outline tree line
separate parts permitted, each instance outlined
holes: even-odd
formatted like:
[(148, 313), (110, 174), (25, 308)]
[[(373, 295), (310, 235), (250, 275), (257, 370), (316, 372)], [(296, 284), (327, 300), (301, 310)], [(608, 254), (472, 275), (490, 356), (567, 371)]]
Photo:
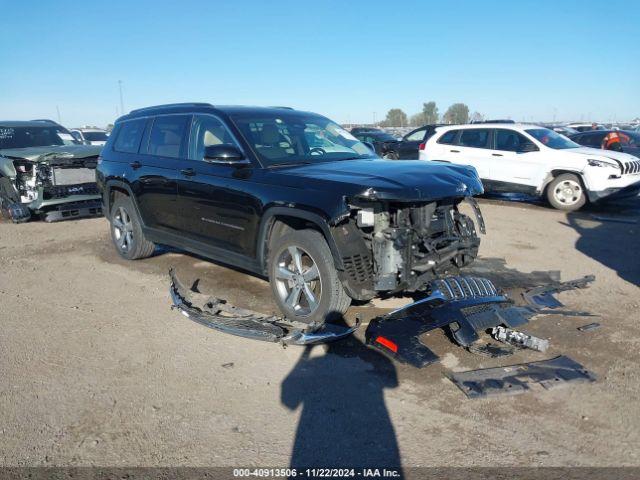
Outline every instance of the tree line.
[(441, 123), (450, 124), (457, 124), (468, 123), (471, 121), (480, 121), (484, 119), (484, 116), (478, 112), (474, 112), (470, 115), (468, 106), (463, 103), (455, 103), (448, 108), (444, 114), (440, 116), (436, 103), (433, 100), (423, 104), (422, 111), (408, 117), (406, 113), (401, 109), (397, 108), (393, 108), (388, 111), (384, 120), (379, 122), (379, 126), (388, 127), (420, 126), (424, 125)]

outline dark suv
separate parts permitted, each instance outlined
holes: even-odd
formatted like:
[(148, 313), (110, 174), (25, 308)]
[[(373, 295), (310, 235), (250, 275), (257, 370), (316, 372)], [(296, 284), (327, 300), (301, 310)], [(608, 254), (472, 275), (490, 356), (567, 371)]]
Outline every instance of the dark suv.
[(352, 300), (368, 300), (382, 292), (414, 291), (423, 288), (430, 279), (473, 261), (480, 246), (473, 221), (458, 211), (459, 202), (483, 191), (476, 171), (470, 167), (419, 161), (387, 161), (381, 159), (343, 128), (321, 115), (289, 109), (227, 106), (194, 103), (151, 107), (137, 110), (118, 119), (100, 158), (96, 174), (116, 250), (126, 259), (139, 259), (153, 254), (155, 244), (167, 244), (268, 277), (277, 303), (287, 317), (315, 327), (345, 312)]

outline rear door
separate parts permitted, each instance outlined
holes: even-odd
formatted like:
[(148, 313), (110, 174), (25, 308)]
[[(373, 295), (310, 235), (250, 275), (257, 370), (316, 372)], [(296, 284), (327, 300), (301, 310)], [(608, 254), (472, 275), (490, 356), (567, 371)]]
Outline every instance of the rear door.
[(402, 141), (397, 144), (396, 149), (400, 159), (419, 159), (419, 146), (424, 140), (427, 128), (428, 127), (422, 127), (409, 133), (403, 137)]
[(478, 172), (481, 179), (492, 179), (490, 142), (491, 138), (491, 129), (483, 128), (470, 128), (468, 129), (461, 129), (456, 141), (456, 144), (449, 147), (449, 159), (454, 163), (474, 166)]
[(136, 180), (133, 185), (140, 210), (146, 226), (166, 230), (180, 230), (180, 217), (177, 206), (177, 189), (178, 171), (181, 161), (186, 155), (187, 136), (190, 119), (190, 115), (180, 114), (160, 115), (150, 120), (140, 148), (141, 153), (132, 165), (134, 175)]

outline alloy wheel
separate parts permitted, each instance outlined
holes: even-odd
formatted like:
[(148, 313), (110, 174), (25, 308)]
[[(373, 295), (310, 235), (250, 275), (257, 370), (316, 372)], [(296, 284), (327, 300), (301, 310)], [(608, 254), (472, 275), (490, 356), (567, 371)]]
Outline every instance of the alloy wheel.
[(318, 307), (322, 292), (322, 287), (320, 275), (317, 264), (308, 252), (297, 246), (290, 246), (281, 252), (278, 258), (275, 275), (276, 287), (280, 300), (298, 316), (307, 316), (313, 313)]
[(112, 225), (117, 246), (124, 252), (128, 252), (133, 246), (133, 226), (131, 217), (127, 211), (123, 207), (119, 207), (112, 218)]

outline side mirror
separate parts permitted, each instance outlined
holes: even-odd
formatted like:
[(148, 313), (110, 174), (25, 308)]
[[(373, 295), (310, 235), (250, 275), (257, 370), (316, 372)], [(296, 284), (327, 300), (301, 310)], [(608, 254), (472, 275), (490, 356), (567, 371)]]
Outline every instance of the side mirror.
[(518, 148), (518, 153), (521, 153), (534, 152), (539, 150), (537, 146), (534, 144), (529, 142), (522, 145)]
[(240, 150), (234, 145), (226, 144), (209, 145), (205, 147), (204, 156), (204, 160), (219, 162), (225, 162), (232, 163), (244, 160), (244, 156)]

